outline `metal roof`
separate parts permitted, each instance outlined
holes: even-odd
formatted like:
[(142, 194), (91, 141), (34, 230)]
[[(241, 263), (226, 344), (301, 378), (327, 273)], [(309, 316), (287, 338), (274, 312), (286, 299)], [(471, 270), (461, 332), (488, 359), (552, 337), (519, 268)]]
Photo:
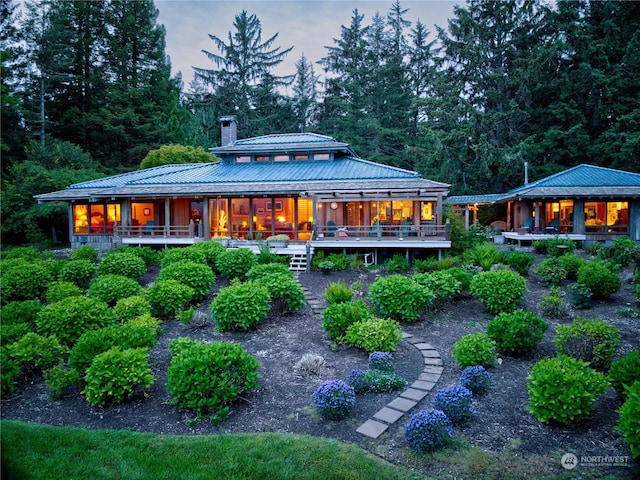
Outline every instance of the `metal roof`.
[(494, 203), (502, 198), (505, 194), (488, 194), (486, 195), (469, 195), (451, 196), (446, 199), (446, 202), (453, 205), (486, 204), (490, 204)]
[(283, 152), (343, 152), (350, 156), (357, 157), (354, 151), (350, 148), (348, 144), (336, 141), (333, 137), (308, 132), (306, 133), (297, 133), (275, 134), (236, 140), (229, 145), (209, 149), (215, 156), (224, 157), (230, 155), (236, 155), (244, 153), (256, 153), (256, 152), (268, 154)]

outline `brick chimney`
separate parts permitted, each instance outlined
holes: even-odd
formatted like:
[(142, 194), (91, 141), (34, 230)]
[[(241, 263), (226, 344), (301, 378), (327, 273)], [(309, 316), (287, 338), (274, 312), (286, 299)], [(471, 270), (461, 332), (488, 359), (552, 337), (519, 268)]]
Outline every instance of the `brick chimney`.
[(231, 144), (237, 140), (237, 125), (236, 116), (231, 115), (229, 116), (225, 116), (220, 119), (221, 127), (221, 146), (227, 146)]

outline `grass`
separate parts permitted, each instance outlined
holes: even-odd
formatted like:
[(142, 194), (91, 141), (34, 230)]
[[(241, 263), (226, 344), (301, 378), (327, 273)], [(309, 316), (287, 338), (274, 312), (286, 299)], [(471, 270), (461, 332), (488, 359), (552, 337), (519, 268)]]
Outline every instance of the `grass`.
[(2, 479), (34, 480), (39, 479), (55, 480), (146, 479), (152, 480), (175, 479), (187, 480), (210, 479), (328, 480), (351, 479), (415, 480), (425, 477), (392, 465), (355, 446), (328, 439), (280, 433), (232, 434), (209, 436), (172, 436), (125, 431), (95, 430), (64, 427), (55, 427), (15, 421), (1, 421), (2, 454)]

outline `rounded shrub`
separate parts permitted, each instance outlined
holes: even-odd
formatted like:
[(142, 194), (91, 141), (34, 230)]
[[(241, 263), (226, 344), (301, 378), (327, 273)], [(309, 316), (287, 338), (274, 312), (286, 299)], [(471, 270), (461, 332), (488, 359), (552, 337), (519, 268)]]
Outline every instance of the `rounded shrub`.
[(453, 425), (445, 413), (439, 410), (430, 409), (428, 410), (422, 410), (413, 415), (405, 429), (405, 437), (410, 446), (416, 450), (422, 452), (431, 451), (445, 446), (452, 441), (454, 433)]
[(1, 307), (1, 322), (2, 326), (15, 324), (26, 323), (35, 328), (37, 316), (44, 306), (39, 300), (26, 300), (9, 303)]
[[(574, 252), (576, 246), (572, 239), (565, 238), (561, 238), (557, 237), (548, 239), (547, 238), (546, 245), (546, 250), (547, 254), (554, 257), (558, 257), (568, 253)], [(565, 248), (558, 248), (559, 245)]]
[(509, 253), (506, 257), (506, 263), (515, 271), (519, 274), (523, 276), (528, 276), (529, 268), (533, 265), (535, 261), (535, 257), (530, 253), (517, 251), (514, 251)]
[(49, 284), (47, 291), (46, 299), (48, 303), (54, 303), (65, 299), (70, 297), (82, 295), (82, 290), (76, 285), (71, 282), (65, 281), (59, 281)]
[(34, 328), (27, 323), (22, 323), (6, 324), (2, 323), (4, 324), (0, 324), (0, 345), (4, 346), (8, 345), (17, 341), (21, 338), (28, 333), (33, 332)]
[(480, 267), (485, 271), (491, 270), (492, 266), (504, 262), (505, 258), (504, 254), (492, 243), (482, 243), (465, 250), (463, 256), (465, 263)]
[(483, 367), (479, 365), (466, 367), (463, 371), (460, 377), (460, 384), (469, 390), (475, 395), (483, 395), (489, 390), (492, 380), (490, 373)]
[(13, 392), (17, 389), (17, 383), (20, 376), (20, 367), (9, 355), (6, 347), (0, 347), (0, 364), (3, 366), (0, 370), (0, 397)]
[(219, 331), (242, 330), (247, 330), (259, 324), (268, 314), (271, 308), (269, 291), (266, 287), (255, 282), (247, 282), (233, 285), (221, 289), (211, 305), (212, 316)]
[(245, 351), (242, 345), (234, 343), (216, 342), (208, 344), (188, 339), (177, 339), (170, 342), (171, 360), (167, 373), (167, 388), (178, 407), (192, 410), (200, 414), (210, 416), (215, 419), (224, 419), (228, 412), (228, 406), (236, 400), (245, 392), (257, 388), (259, 363), (254, 357)]
[(156, 330), (151, 327), (137, 327), (130, 325), (114, 325), (98, 329), (85, 332), (71, 350), (69, 356), (69, 364), (81, 373), (84, 373), (89, 367), (97, 355), (106, 351), (113, 347), (117, 346), (122, 349), (141, 348), (151, 348), (157, 343)]
[(250, 249), (244, 248), (239, 248), (237, 249), (229, 249), (219, 255), (217, 259), (217, 265), (221, 275), (225, 276), (230, 279), (237, 278), (244, 281), (248, 272), (256, 263), (256, 256)]
[(527, 354), (536, 348), (537, 344), (543, 339), (545, 331), (548, 329), (548, 323), (533, 313), (521, 310), (517, 310), (511, 313), (502, 313), (493, 318), (489, 323), (487, 327), (487, 334), (496, 344), (496, 348), (499, 353), (516, 356)]
[(38, 313), (37, 320), (38, 333), (46, 336), (55, 335), (62, 344), (68, 346), (75, 344), (82, 334), (89, 330), (96, 329), (110, 325), (115, 324), (117, 320), (115, 314), (105, 302), (94, 298), (82, 297), (72, 297), (46, 306)]
[(536, 269), (536, 273), (542, 285), (549, 287), (559, 285), (563, 280), (567, 278), (568, 273), (559, 258), (553, 257), (549, 257), (540, 262)]
[(12, 359), (17, 362), (19, 366), (27, 368), (37, 373), (41, 373), (59, 363), (62, 359), (63, 354), (67, 353), (67, 348), (59, 343), (58, 339), (54, 336), (45, 337), (32, 332), (25, 334), (19, 341), (7, 346), (8, 352)]
[(565, 269), (567, 273), (566, 278), (570, 280), (577, 280), (578, 271), (580, 267), (586, 263), (586, 260), (581, 257), (575, 253), (566, 253), (558, 258), (558, 263)]
[(200, 242), (195, 244), (189, 247), (193, 250), (203, 253), (205, 258), (206, 264), (211, 268), (214, 273), (219, 273), (217, 263), (217, 259), (222, 253), (226, 251), (226, 247), (215, 241), (209, 240), (210, 241)]
[(305, 304), (305, 296), (304, 291), (301, 286), (290, 273), (280, 273), (278, 274), (273, 274), (261, 277), (255, 281), (256, 284), (264, 286), (267, 290), (269, 294), (271, 302), (271, 311), (276, 314), (284, 314), (294, 312), (303, 308)]
[(544, 297), (541, 304), (543, 315), (553, 318), (564, 318), (569, 317), (571, 312), (568, 304), (565, 298), (565, 294), (558, 285), (550, 288), (549, 294)]
[(491, 271), (481, 272), (473, 277), (470, 286), (470, 291), (473, 296), (482, 302), (485, 307), (490, 313), (497, 314), (505, 312), (513, 312), (520, 304), (524, 298), (526, 290), (526, 280), (516, 272), (508, 270)]
[(590, 363), (590, 366), (596, 369), (605, 370), (609, 367), (620, 342), (620, 335), (619, 330), (603, 320), (587, 319), (577, 317), (571, 325), (557, 325), (556, 334), (553, 341), (559, 354), (564, 354)]
[(469, 290), (470, 286), (474, 273), (468, 269), (461, 267), (454, 267), (444, 270), (451, 275), (460, 282), (461, 291)]
[(123, 324), (134, 328), (149, 328), (154, 331), (156, 336), (160, 335), (162, 331), (162, 323), (158, 318), (153, 317), (149, 314), (145, 314), (131, 319), (127, 321)]
[(569, 296), (570, 303), (574, 306), (579, 309), (585, 309), (590, 308), (592, 303), (591, 299), (592, 295), (590, 288), (588, 286), (577, 283), (572, 283), (567, 287), (567, 291)]
[(178, 318), (181, 313), (185, 310), (193, 298), (194, 294), (194, 289), (175, 280), (164, 280), (156, 281), (153, 285), (146, 289), (145, 295), (151, 306), (152, 312), (155, 315), (166, 318)]
[(84, 291), (88, 288), (91, 280), (95, 273), (97, 268), (95, 264), (87, 260), (73, 260), (65, 263), (61, 270), (59, 279), (63, 281), (67, 281), (76, 285)]
[(210, 266), (207, 260), (204, 250), (193, 248), (193, 245), (188, 247), (177, 247), (166, 250), (162, 253), (161, 260), (161, 266), (164, 268), (174, 263), (181, 261), (189, 261)]
[(44, 267), (43, 262), (39, 261), (33, 262), (20, 262), (9, 268), (3, 268), (0, 280), (0, 290), (2, 293), (2, 303), (5, 304), (16, 301), (39, 299), (43, 299), (46, 293), (48, 285), (53, 279), (48, 270)]
[(473, 411), (472, 405), (473, 401), (473, 395), (471, 391), (460, 385), (455, 385), (438, 390), (435, 395), (433, 401), (433, 405), (434, 409), (444, 412), (454, 425), (460, 425), (464, 423), (470, 418)]
[(365, 389), (365, 381), (364, 379), (365, 375), (365, 371), (356, 368), (351, 370), (347, 377), (347, 383), (354, 388), (355, 393), (362, 393)]
[(612, 244), (607, 248), (605, 256), (616, 264), (625, 267), (634, 261), (638, 262), (640, 259), (640, 247), (630, 237), (622, 236), (615, 239)]
[(111, 274), (100, 275), (93, 279), (86, 296), (99, 299), (111, 306), (114, 306), (118, 300), (129, 297), (138, 295), (142, 295), (144, 291), (137, 281), (127, 276)]
[(67, 369), (60, 365), (56, 365), (45, 372), (44, 377), (46, 385), (50, 388), (50, 398), (57, 400), (63, 398), (65, 394), (71, 390), (71, 387), (82, 388), (82, 381), (78, 371), (74, 369)]
[(149, 365), (149, 354), (147, 349), (128, 349), (122, 350), (118, 347), (114, 347), (102, 353), (95, 357), (84, 378), (86, 384), (83, 393), (91, 405), (97, 407), (104, 407), (108, 405), (116, 405), (140, 391), (150, 387), (154, 380), (153, 374)]
[(465, 368), (471, 366), (480, 365), (486, 367), (491, 367), (495, 366), (497, 361), (496, 350), (496, 344), (485, 332), (479, 332), (465, 335), (453, 344), (453, 355), (460, 367)]
[(385, 262), (385, 267), (388, 272), (401, 273), (406, 272), (410, 269), (410, 264), (408, 260), (405, 255), (399, 254), (394, 254), (392, 258), (387, 259)]
[(331, 420), (340, 420), (347, 417), (355, 408), (356, 400), (355, 392), (353, 388), (341, 380), (329, 380), (323, 382), (313, 394), (313, 399), (318, 413), (324, 418)]
[(254, 281), (266, 276), (275, 274), (278, 275), (287, 275), (293, 278), (293, 274), (285, 264), (279, 263), (268, 263), (266, 264), (258, 264), (253, 266), (248, 272), (246, 276), (247, 280)]
[(40, 260), (42, 257), (42, 253), (32, 246), (14, 246), (7, 250), (2, 252), (2, 259), (5, 260), (22, 259), (20, 260), (33, 261)]
[(156, 281), (171, 280), (175, 280), (193, 289), (193, 300), (198, 301), (205, 297), (211, 290), (215, 282), (216, 278), (211, 268), (204, 264), (201, 264), (186, 260), (182, 260), (171, 264), (161, 269)]
[(111, 253), (105, 256), (98, 266), (98, 271), (100, 275), (115, 274), (125, 276), (138, 282), (146, 272), (147, 267), (143, 259), (132, 253)]
[(119, 299), (113, 309), (120, 322), (123, 323), (131, 319), (151, 313), (151, 305), (144, 295), (135, 295)]
[(592, 298), (607, 299), (614, 293), (620, 290), (622, 284), (618, 275), (610, 270), (602, 260), (593, 260), (586, 263), (579, 268), (577, 280), (578, 284), (588, 287), (592, 294)]
[(90, 245), (82, 245), (71, 252), (70, 257), (71, 260), (87, 260), (93, 263), (97, 261), (98, 256), (98, 252), (96, 248)]
[(365, 302), (360, 299), (359, 300), (340, 303), (330, 304), (323, 312), (323, 328), (328, 334), (331, 340), (338, 342), (342, 342), (347, 330), (349, 326), (359, 321), (372, 318), (373, 316)]
[(139, 257), (144, 261), (146, 266), (154, 265), (158, 265), (160, 262), (160, 258), (159, 254), (155, 250), (148, 246), (142, 247), (134, 247), (127, 245), (121, 245), (111, 250), (109, 254), (123, 253), (127, 253), (135, 255)]
[(435, 294), (435, 302), (441, 303), (456, 297), (462, 292), (462, 284), (449, 270), (438, 270), (430, 273), (422, 273), (414, 274), (412, 278), (419, 284), (426, 288)]
[(368, 361), (368, 365), (369, 369), (379, 370), (386, 372), (394, 372), (393, 359), (393, 355), (388, 352), (375, 351), (369, 355)]
[(632, 385), (636, 381), (640, 381), (640, 349), (628, 353), (621, 358), (613, 362), (608, 373), (608, 378), (611, 384), (618, 393), (624, 398), (626, 397), (626, 389)]
[(348, 327), (344, 339), (345, 343), (351, 346), (362, 349), (367, 352), (383, 351), (390, 352), (395, 350), (402, 337), (402, 334), (399, 325), (396, 321), (389, 319), (370, 318), (354, 323)]
[(636, 381), (628, 389), (625, 402), (618, 411), (619, 415), (619, 419), (615, 427), (615, 429), (622, 433), (624, 440), (629, 446), (633, 457), (637, 459), (640, 458), (640, 415), (637, 414), (640, 412), (640, 381)]
[(353, 292), (343, 281), (339, 281), (330, 283), (326, 288), (324, 292), (324, 298), (328, 305), (347, 302), (351, 301), (353, 297)]
[(553, 421), (566, 424), (582, 421), (592, 413), (594, 403), (598, 397), (606, 391), (608, 383), (604, 375), (590, 368), (586, 362), (564, 355), (541, 360), (534, 365), (528, 378), (527, 385), (530, 403), (529, 411), (541, 422), (546, 423)]
[(355, 393), (364, 393), (368, 392), (373, 393), (378, 393), (396, 391), (404, 388), (407, 383), (402, 377), (393, 372), (377, 370), (378, 369), (370, 369), (363, 373), (362, 379), (358, 380), (354, 386)]
[(412, 279), (401, 275), (396, 274), (378, 278), (369, 288), (369, 296), (371, 301), (375, 308), (385, 316), (400, 321), (412, 322), (418, 319), (423, 311), (435, 300), (435, 294)]

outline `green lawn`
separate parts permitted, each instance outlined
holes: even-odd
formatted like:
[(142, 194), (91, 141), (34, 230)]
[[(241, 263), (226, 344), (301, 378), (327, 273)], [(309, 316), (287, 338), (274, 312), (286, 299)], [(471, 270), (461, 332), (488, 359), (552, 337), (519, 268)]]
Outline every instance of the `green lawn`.
[(381, 479), (390, 480), (421, 479), (425, 477), (389, 464), (355, 446), (334, 440), (301, 435), (274, 433), (248, 434), (232, 434), (209, 436), (174, 436), (124, 431), (95, 430), (49, 426), (4, 420), (1, 425), (2, 453), (2, 478), (9, 480), (54, 480), (147, 479), (151, 480), (174, 479), (186, 480), (199, 479), (215, 480), (234, 479), (296, 480)]

